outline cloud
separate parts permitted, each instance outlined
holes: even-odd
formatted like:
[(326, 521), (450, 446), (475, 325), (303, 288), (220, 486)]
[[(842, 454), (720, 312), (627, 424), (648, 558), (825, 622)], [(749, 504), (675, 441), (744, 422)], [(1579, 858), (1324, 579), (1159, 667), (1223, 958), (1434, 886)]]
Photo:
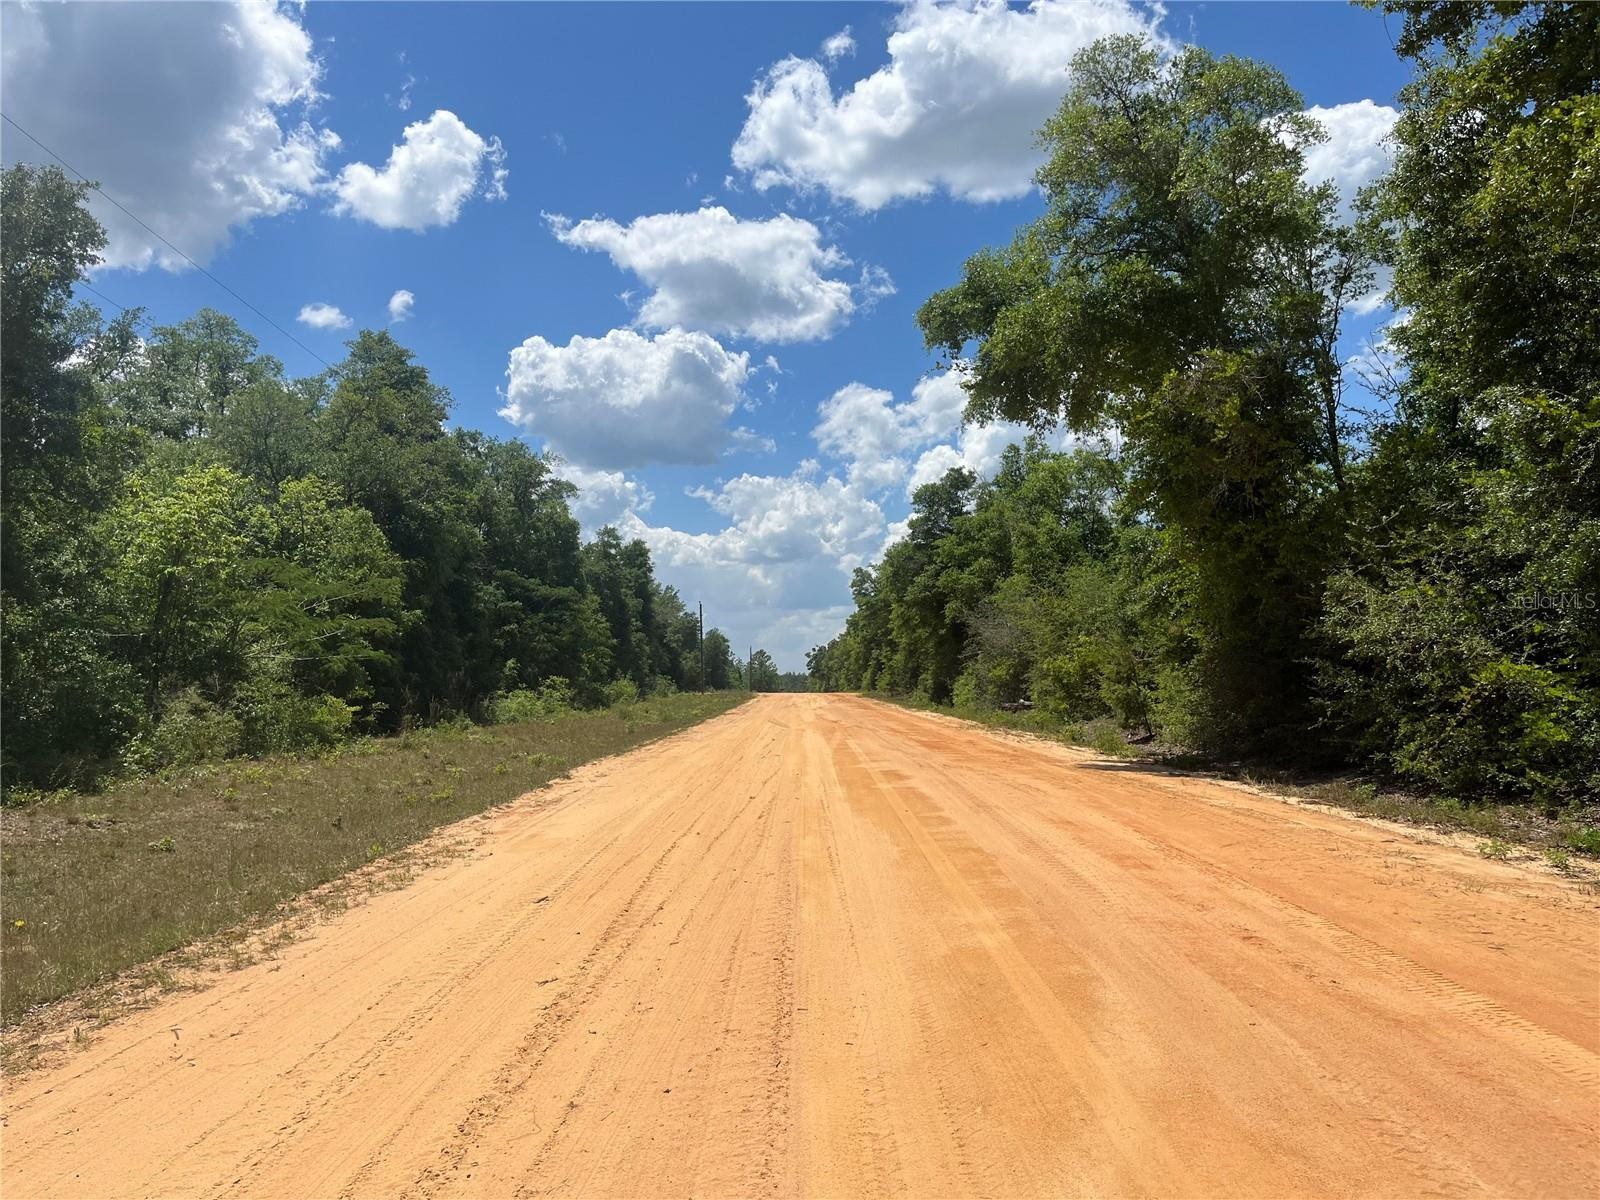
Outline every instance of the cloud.
[(648, 512), (654, 502), (654, 494), (641, 481), (622, 472), (584, 468), (565, 461), (557, 461), (554, 465), (554, 474), (574, 484), (580, 490), (569, 506), (586, 533), (591, 535), (601, 527), (614, 524), (627, 514)]
[[(639, 217), (626, 227), (603, 217), (574, 222), (558, 215), (546, 216), (556, 237), (569, 247), (606, 252), (619, 268), (633, 272), (652, 289), (639, 310), (638, 323), (651, 329), (678, 326), (778, 343), (826, 339), (849, 318), (857, 305), (850, 283), (827, 275), (852, 264), (839, 248), (825, 244), (817, 226), (785, 214), (765, 220), (741, 220), (720, 206), (689, 213), (666, 213)], [(893, 284), (879, 268), (868, 268), (876, 294)]]
[(743, 453), (756, 454), (770, 454), (776, 451), (776, 441), (772, 438), (758, 433), (748, 427), (740, 426), (732, 431), (729, 436), (729, 446), (725, 454)]
[(860, 279), (856, 286), (859, 307), (864, 311), (868, 311), (876, 305), (879, 300), (895, 294), (898, 290), (887, 271), (870, 263), (863, 268)]
[(1388, 140), (1399, 115), (1396, 109), (1365, 99), (1330, 107), (1314, 106), (1305, 111), (1320, 122), (1328, 133), (1328, 140), (1305, 149), (1305, 176), (1312, 183), (1332, 182), (1338, 190), (1343, 216), (1349, 218), (1357, 192), (1386, 173), (1392, 162), (1392, 148)]
[(908, 471), (907, 452), (948, 437), (960, 429), (966, 398), (959, 372), (951, 371), (923, 378), (913, 387), (911, 400), (896, 404), (892, 393), (856, 382), (843, 386), (818, 407), (819, 420), (812, 432), (819, 450), (845, 463), (850, 481), (865, 492), (875, 493), (903, 481)]
[[(324, 157), (339, 144), (338, 136), (303, 119), (317, 99), (321, 68), (296, 6), (251, 2), (235, 4), (0, 4), (0, 109), (197, 261), (206, 264), (238, 228), (292, 210), (325, 185)], [(102, 198), (91, 193), (89, 206), (109, 232), (104, 262), (110, 267), (189, 269), (184, 260)], [(5, 137), (6, 161), (51, 162), (44, 152), (9, 128)]]
[(409, 318), (413, 309), (415, 298), (411, 291), (406, 289), (399, 289), (394, 292), (388, 302), (388, 312), (391, 323), (399, 323)]
[(851, 34), (851, 26), (847, 27), (825, 39), (821, 47), (821, 53), (830, 63), (846, 56), (853, 56), (856, 50), (856, 43)]
[(824, 190), (865, 210), (943, 190), (963, 200), (991, 201), (1024, 195), (1042, 158), (1033, 137), (1067, 90), (1069, 61), (1078, 51), (1107, 34), (1143, 32), (1159, 38), (1155, 21), (1121, 0), (1036, 0), (1026, 8), (1011, 8), (1001, 0), (952, 3), (917, 1), (900, 10), (887, 44), (889, 63), (835, 96), (823, 64), (814, 59), (787, 58), (768, 69), (747, 98), (749, 114), (732, 150), (733, 164), (763, 190), (779, 185)]
[(802, 669), (806, 649), (833, 636), (850, 610), (849, 577), (854, 567), (865, 564), (883, 541), (885, 522), (880, 506), (834, 476), (819, 477), (816, 463), (807, 462), (788, 475), (745, 475), (691, 493), (725, 519), (725, 526), (712, 532), (696, 533), (651, 524), (631, 512), (618, 523), (625, 537), (640, 537), (649, 546), (659, 575), (689, 600), (705, 599), (708, 620), (729, 634), (741, 654), (750, 643), (768, 649), (785, 669)]
[(325, 330), (349, 328), (353, 321), (337, 307), (321, 302), (316, 302), (301, 307), (296, 320), (313, 328)]
[(617, 469), (655, 464), (703, 464), (715, 461), (731, 440), (725, 423), (738, 405), (751, 368), (748, 354), (727, 351), (709, 334), (674, 328), (648, 338), (632, 330), (614, 329), (600, 339), (575, 336), (563, 347), (534, 335), (509, 354), (507, 403), (499, 415), (544, 439), (557, 454), (582, 467)]
[[(613, 519), (625, 537), (640, 537), (650, 546), (659, 576), (687, 598), (707, 601), (707, 621), (725, 630), (738, 646), (764, 645), (786, 669), (803, 669), (805, 650), (834, 636), (851, 610), (849, 583), (852, 570), (879, 559), (886, 547), (905, 535), (907, 520), (890, 521), (886, 505), (903, 506), (905, 493), (884, 494), (889, 488), (939, 477), (950, 466), (967, 464), (984, 476), (993, 475), (1005, 446), (1026, 436), (1026, 428), (1009, 425), (961, 427), (965, 396), (959, 372), (947, 372), (918, 381), (909, 399), (898, 403), (890, 391), (849, 383), (820, 404), (814, 434), (820, 453), (841, 465), (829, 470), (809, 459), (787, 474), (747, 474), (689, 490), (723, 520), (719, 527), (699, 533), (647, 521), (636, 508)], [(1053, 434), (1052, 444), (1065, 445), (1072, 439)], [(608, 519), (617, 509), (608, 492)]]
[(453, 223), (474, 193), (489, 199), (505, 199), (505, 155), (498, 138), (484, 139), (448, 110), (438, 110), (425, 120), (409, 124), (382, 169), (358, 162), (344, 166), (333, 186), (338, 199), (333, 210), (340, 215), (350, 215), (385, 228), (418, 231)]
[(1011, 445), (1024, 443), (1030, 435), (1040, 436), (1048, 447), (1059, 451), (1084, 446), (1093, 446), (1103, 450), (1113, 450), (1120, 442), (1114, 431), (1098, 436), (1078, 436), (1061, 427), (1042, 433), (1020, 423), (995, 422), (987, 424), (963, 426), (955, 441), (935, 446), (922, 453), (912, 467), (906, 480), (906, 496), (912, 496), (918, 487), (940, 480), (952, 467), (963, 467), (983, 479), (992, 478), (999, 469), (1004, 451)]

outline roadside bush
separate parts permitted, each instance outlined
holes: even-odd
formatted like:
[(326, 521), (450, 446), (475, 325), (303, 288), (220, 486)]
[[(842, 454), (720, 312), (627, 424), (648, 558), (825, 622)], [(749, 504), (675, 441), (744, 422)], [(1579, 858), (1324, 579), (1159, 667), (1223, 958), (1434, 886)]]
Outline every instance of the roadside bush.
[(1470, 684), (1459, 691), (1456, 709), (1415, 725), (1412, 739), (1402, 746), (1396, 760), (1401, 770), (1448, 792), (1464, 796), (1485, 793), (1550, 801), (1563, 798), (1579, 777), (1581, 761), (1593, 763), (1600, 750), (1593, 740), (1594, 713), (1587, 712), (1583, 697), (1553, 673), (1538, 667), (1499, 660), (1476, 671)]
[(958, 710), (975, 710), (982, 706), (977, 668), (969, 666), (955, 680), (952, 690), (952, 705)]
[(286, 683), (251, 690), (241, 699), (239, 706), (243, 727), (241, 747), (247, 754), (260, 755), (327, 748), (344, 741), (351, 733), (357, 711), (355, 707), (332, 695), (309, 696), (297, 692)]
[(137, 769), (157, 769), (170, 766), (188, 766), (229, 757), (239, 753), (242, 737), (242, 724), (236, 716), (209, 701), (196, 688), (189, 688), (169, 699), (156, 723), (133, 739), (127, 756), (129, 763)]
[(604, 694), (607, 706), (630, 706), (637, 703), (640, 697), (639, 689), (632, 680), (622, 679), (609, 684), (604, 688)]
[(1041, 660), (1034, 668), (1032, 679), (1033, 698), (1038, 707), (1063, 720), (1082, 720), (1104, 715), (1105, 707), (1101, 694), (1099, 667), (1091, 648), (1080, 643), (1065, 653), (1052, 655)]
[(496, 697), (491, 709), (493, 722), (497, 724), (510, 724), (549, 720), (573, 709), (573, 689), (569, 681), (560, 677), (553, 677), (543, 681), (537, 690), (521, 689), (505, 692)]

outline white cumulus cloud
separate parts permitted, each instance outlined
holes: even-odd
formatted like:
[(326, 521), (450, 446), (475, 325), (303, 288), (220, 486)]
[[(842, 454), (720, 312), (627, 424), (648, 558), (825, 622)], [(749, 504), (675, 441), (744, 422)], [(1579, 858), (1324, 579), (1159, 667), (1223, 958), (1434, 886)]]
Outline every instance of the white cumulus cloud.
[(639, 480), (623, 472), (586, 468), (558, 459), (554, 466), (554, 473), (572, 483), (580, 490), (569, 507), (589, 536), (603, 526), (615, 524), (626, 515), (647, 512), (654, 503), (654, 494)]
[(953, 467), (963, 467), (983, 479), (992, 478), (999, 469), (1004, 451), (1013, 444), (1022, 444), (1030, 435), (1039, 434), (1049, 447), (1059, 451), (1081, 446), (1090, 446), (1109, 451), (1119, 444), (1114, 431), (1098, 436), (1079, 437), (1060, 427), (1040, 434), (1026, 425), (1010, 422), (994, 422), (986, 424), (963, 426), (954, 442), (937, 445), (923, 452), (913, 465), (906, 481), (906, 493), (908, 497), (925, 484), (937, 481)]
[(850, 25), (824, 40), (821, 47), (822, 54), (830, 62), (834, 62), (843, 57), (853, 55), (856, 50), (856, 43), (852, 35)]
[(399, 289), (394, 292), (388, 302), (388, 311), (391, 323), (398, 323), (408, 319), (411, 314), (416, 296), (408, 289)]
[(326, 330), (349, 328), (353, 321), (337, 307), (323, 302), (306, 304), (300, 310), (296, 319), (300, 322), (314, 328)]
[(649, 338), (629, 329), (612, 330), (600, 339), (575, 336), (563, 347), (534, 335), (510, 352), (506, 404), (500, 415), (545, 440), (550, 449), (578, 466), (613, 470), (655, 464), (702, 464), (715, 461), (731, 440), (725, 423), (738, 405), (751, 368), (748, 354), (727, 351), (709, 334), (672, 328)]
[(1305, 176), (1312, 184), (1332, 182), (1338, 190), (1344, 214), (1348, 217), (1357, 192), (1386, 173), (1391, 164), (1393, 151), (1389, 139), (1399, 115), (1396, 109), (1365, 99), (1330, 107), (1312, 106), (1306, 113), (1320, 122), (1329, 135), (1327, 141), (1308, 147), (1305, 152)]
[[(304, 119), (317, 97), (321, 67), (296, 5), (249, 0), (226, 4), (0, 4), (0, 109), (198, 262), (207, 263), (237, 228), (296, 208), (326, 184), (325, 156), (340, 144), (337, 135)], [(109, 232), (104, 261), (111, 267), (189, 269), (185, 261), (100, 196), (91, 194), (89, 206)], [(52, 162), (45, 152), (7, 127), (5, 161)]]
[[(688, 327), (776, 343), (826, 339), (847, 320), (858, 305), (851, 284), (830, 274), (852, 264), (836, 246), (828, 245), (815, 224), (785, 214), (765, 220), (741, 220), (720, 205), (686, 213), (664, 213), (639, 217), (626, 226), (602, 217), (573, 222), (557, 215), (547, 217), (555, 236), (569, 247), (606, 252), (618, 267), (636, 274), (651, 290), (638, 312), (639, 323), (650, 328)], [(872, 299), (894, 289), (886, 273), (875, 267), (863, 280), (863, 296)]]
[(886, 520), (878, 503), (834, 476), (819, 477), (817, 464), (807, 461), (789, 475), (744, 475), (692, 492), (725, 520), (723, 528), (699, 534), (649, 522), (629, 512), (618, 524), (624, 536), (642, 538), (651, 549), (659, 575), (689, 599), (706, 599), (708, 624), (716, 624), (731, 636), (740, 654), (750, 644), (767, 648), (785, 669), (802, 669), (806, 649), (833, 636), (850, 609), (849, 576), (854, 567), (865, 564), (883, 542)]
[(908, 473), (907, 453), (950, 436), (960, 429), (966, 398), (959, 372), (951, 371), (923, 378), (913, 387), (911, 400), (898, 404), (890, 392), (855, 382), (843, 386), (820, 405), (813, 435), (819, 450), (845, 463), (851, 482), (866, 492), (876, 492), (903, 481)]
[(393, 147), (385, 166), (378, 168), (359, 162), (344, 166), (333, 186), (337, 197), (334, 212), (357, 217), (384, 228), (418, 231), (455, 222), (467, 201), (476, 193), (495, 200), (505, 197), (505, 154), (497, 138), (484, 139), (450, 111), (442, 109), (404, 129), (401, 143)]
[(1037, 0), (1021, 9), (998, 0), (950, 3), (915, 0), (899, 12), (887, 44), (889, 63), (836, 95), (821, 61), (790, 57), (770, 67), (747, 98), (749, 114), (732, 150), (733, 163), (761, 190), (781, 184), (803, 189), (820, 188), (865, 210), (876, 209), (895, 200), (927, 196), (940, 189), (968, 201), (991, 201), (1025, 194), (1041, 158), (1033, 137), (1067, 91), (1069, 61), (1080, 50), (1106, 35), (1143, 32), (1157, 37), (1156, 20), (1121, 0)]

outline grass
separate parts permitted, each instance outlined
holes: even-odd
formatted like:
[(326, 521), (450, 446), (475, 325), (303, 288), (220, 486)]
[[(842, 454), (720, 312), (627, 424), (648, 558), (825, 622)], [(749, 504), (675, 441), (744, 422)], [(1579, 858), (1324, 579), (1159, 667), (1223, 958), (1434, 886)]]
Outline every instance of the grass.
[(1445, 831), (1473, 834), (1483, 839), (1478, 848), (1482, 857), (1500, 860), (1511, 858), (1518, 847), (1542, 852), (1548, 864), (1563, 872), (1570, 868), (1574, 855), (1589, 859), (1600, 857), (1600, 806), (1592, 804), (1547, 811), (1536, 805), (1487, 802), (1469, 804), (1457, 799), (1384, 788), (1373, 781), (1344, 777), (1308, 781), (1284, 771), (1255, 771), (1245, 769), (1223, 774), (1269, 791), (1313, 803), (1324, 804), (1396, 822)]
[(1094, 750), (1109, 757), (1138, 758), (1163, 767), (1229, 779), (1306, 802), (1329, 805), (1375, 817), (1438, 830), (1476, 834), (1484, 839), (1478, 851), (1486, 858), (1505, 860), (1519, 847), (1542, 852), (1547, 865), (1564, 873), (1574, 870), (1574, 859), (1600, 859), (1600, 803), (1549, 812), (1530, 804), (1476, 803), (1385, 788), (1372, 781), (1345, 775), (1319, 777), (1308, 772), (1220, 763), (1196, 756), (1156, 752), (1129, 744), (1113, 722), (1064, 723), (1038, 710), (1016, 713), (987, 709), (953, 708), (916, 699), (875, 694), (871, 697), (913, 709), (950, 714), (985, 725), (1018, 731)]
[[(0, 905), (0, 1023), (11, 1026), (35, 1006), (78, 991), (224, 930), (273, 917), (288, 900), (379, 858), (395, 854), (438, 827), (519, 797), (586, 761), (630, 749), (725, 711), (745, 699), (741, 692), (679, 695), (520, 725), (440, 727), (389, 738), (352, 742), (323, 757), (231, 761), (172, 775), (124, 782), (98, 794), (52, 793), (22, 807), (0, 810)], [(163, 967), (155, 964), (150, 984), (160, 986)]]

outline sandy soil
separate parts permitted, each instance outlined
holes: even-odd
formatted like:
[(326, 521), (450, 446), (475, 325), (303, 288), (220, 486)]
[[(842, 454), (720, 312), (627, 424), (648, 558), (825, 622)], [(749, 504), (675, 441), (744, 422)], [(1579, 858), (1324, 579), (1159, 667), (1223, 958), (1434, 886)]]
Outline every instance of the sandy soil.
[(4, 1197), (696, 1195), (1595, 1196), (1600, 1190), (1600, 899), (1555, 880), (1359, 822), (1200, 780), (1159, 775), (853, 698), (774, 695), (644, 750), (581, 770), (551, 791), (476, 820), (477, 849), (341, 916), (280, 956), (125, 1020), (61, 1065), (14, 1080), (5, 1099)]

